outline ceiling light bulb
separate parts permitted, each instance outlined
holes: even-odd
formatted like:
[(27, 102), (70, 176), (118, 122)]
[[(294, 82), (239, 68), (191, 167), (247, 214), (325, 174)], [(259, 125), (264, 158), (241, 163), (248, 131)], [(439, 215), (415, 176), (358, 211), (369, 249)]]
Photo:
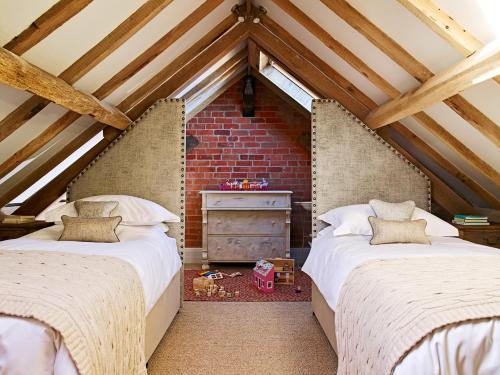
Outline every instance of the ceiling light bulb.
[(258, 17), (256, 17), (253, 19), (253, 23), (257, 24), (260, 23), (260, 18)]
[(245, 20), (245, 18), (243, 16), (239, 16), (238, 19), (239, 22), (244, 22)]

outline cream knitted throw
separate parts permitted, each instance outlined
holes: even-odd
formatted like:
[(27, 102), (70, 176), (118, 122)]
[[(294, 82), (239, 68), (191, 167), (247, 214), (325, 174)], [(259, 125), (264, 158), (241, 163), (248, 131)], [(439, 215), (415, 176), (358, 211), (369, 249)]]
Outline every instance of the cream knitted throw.
[(354, 269), (349, 275), (341, 291), (335, 317), (339, 363), (338, 375), (358, 374), (363, 375), (378, 375), (391, 374), (398, 363), (424, 338), (435, 330), (451, 324), (487, 318), (500, 317), (500, 256), (473, 256), (471, 257), (435, 257), (376, 260), (367, 262)]
[(113, 257), (44, 251), (0, 251), (0, 313), (21, 317), (33, 318), (45, 323), (60, 333), (80, 374), (104, 375), (110, 374), (119, 375), (146, 374), (144, 353), (145, 325), (145, 311), (144, 294), (141, 281), (132, 266), (124, 261)]

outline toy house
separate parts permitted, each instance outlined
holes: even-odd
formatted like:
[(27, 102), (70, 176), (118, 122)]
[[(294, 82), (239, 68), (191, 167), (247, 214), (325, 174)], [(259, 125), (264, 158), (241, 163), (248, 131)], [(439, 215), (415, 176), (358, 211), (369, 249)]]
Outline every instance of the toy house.
[(256, 264), (253, 270), (253, 280), (255, 287), (261, 291), (266, 293), (270, 293), (274, 291), (274, 266), (273, 264), (262, 259), (259, 259)]

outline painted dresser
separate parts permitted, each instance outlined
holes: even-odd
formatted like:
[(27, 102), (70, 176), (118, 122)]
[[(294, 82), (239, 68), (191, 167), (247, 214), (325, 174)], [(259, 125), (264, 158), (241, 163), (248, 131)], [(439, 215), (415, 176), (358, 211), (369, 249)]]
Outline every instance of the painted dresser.
[(203, 248), (202, 256), (203, 268), (207, 269), (210, 262), (255, 262), (259, 257), (270, 258), (281, 257), (290, 258), (290, 235), (291, 191), (201, 191), (202, 198)]

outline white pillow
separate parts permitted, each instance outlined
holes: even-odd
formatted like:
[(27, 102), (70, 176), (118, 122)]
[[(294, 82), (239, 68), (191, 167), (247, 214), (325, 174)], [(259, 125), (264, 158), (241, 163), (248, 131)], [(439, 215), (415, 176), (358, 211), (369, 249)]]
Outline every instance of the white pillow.
[[(352, 205), (339, 207), (331, 210), (326, 213), (319, 216), (318, 219), (326, 222), (334, 227), (333, 236), (337, 236), (349, 234), (369, 235), (373, 235), (371, 226), (367, 217), (376, 215), (369, 204), (359, 204), (357, 205)], [(411, 220), (417, 220), (422, 219), (426, 220), (427, 224), (425, 231), (426, 235), (430, 236), (447, 237), (455, 237), (459, 235), (457, 228), (434, 215), (422, 209), (415, 207)]]
[(367, 235), (372, 235), (372, 230), (368, 218), (370, 216), (376, 216), (369, 204), (358, 204), (354, 205), (344, 206), (335, 208), (319, 216), (317, 218), (330, 224), (334, 227), (333, 234), (335, 236), (350, 234)]
[[(111, 216), (121, 216), (122, 220), (121, 225), (132, 225), (136, 226), (147, 225), (156, 225), (165, 222), (180, 222), (180, 218), (165, 208), (151, 201), (136, 197), (125, 195), (103, 195), (99, 196), (88, 197), (81, 199), (87, 201), (118, 201), (118, 206), (111, 212)], [(77, 212), (74, 206), (74, 202), (72, 202), (45, 213), (44, 218), (45, 221), (60, 223), (62, 215), (72, 216), (77, 217)]]
[(427, 236), (452, 237), (458, 237), (459, 233), (457, 228), (436, 216), (422, 209), (416, 207), (410, 220), (415, 220), (422, 219), (426, 220), (427, 224), (425, 231)]

